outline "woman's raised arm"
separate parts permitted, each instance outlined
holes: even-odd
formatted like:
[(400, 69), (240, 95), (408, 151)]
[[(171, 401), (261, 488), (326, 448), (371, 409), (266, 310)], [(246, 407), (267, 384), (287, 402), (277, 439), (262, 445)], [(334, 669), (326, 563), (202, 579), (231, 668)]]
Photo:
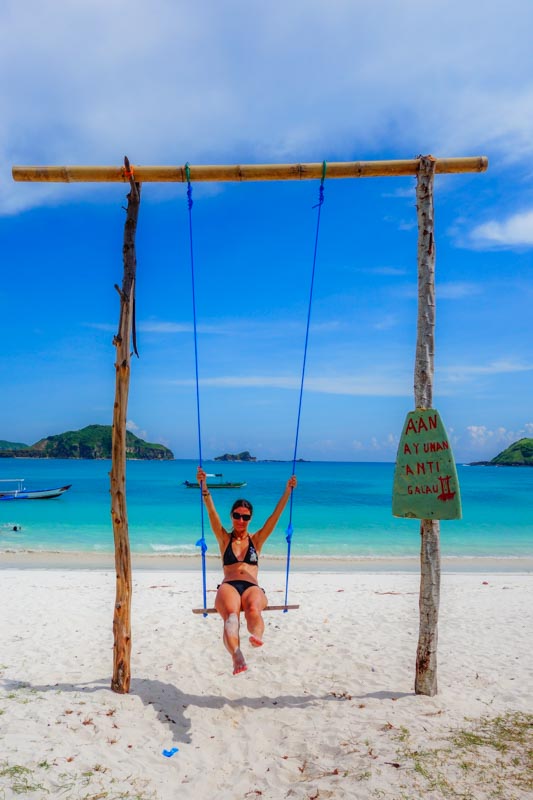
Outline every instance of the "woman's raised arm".
[(290, 497), (292, 491), (297, 485), (297, 480), (294, 474), (287, 482), (285, 489), (274, 510), (265, 523), (257, 532), (253, 537), (254, 545), (259, 553), (263, 545), (266, 540), (274, 530), (285, 507)]
[(197, 480), (200, 485), (203, 500), (207, 510), (211, 528), (220, 546), (225, 545), (224, 536), (226, 532), (223, 527), (210, 492), (207, 486), (207, 476), (203, 468), (198, 467), (197, 472)]

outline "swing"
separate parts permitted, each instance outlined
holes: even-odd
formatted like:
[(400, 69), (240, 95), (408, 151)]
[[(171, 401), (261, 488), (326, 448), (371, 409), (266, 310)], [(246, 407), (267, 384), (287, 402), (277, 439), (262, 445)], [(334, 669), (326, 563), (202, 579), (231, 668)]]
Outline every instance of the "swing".
[[(295, 474), (300, 423), (307, 354), (316, 263), (319, 235), (321, 210), (324, 200), (324, 183), (326, 175), (326, 160), (322, 166), (322, 175), (319, 190), (319, 199), (317, 204), (313, 207), (318, 209), (310, 287), (304, 348), (294, 448), (292, 468), (291, 474)], [(187, 195), (189, 215), (189, 236), (192, 294), (194, 346), (198, 444), (199, 456), (199, 466), (202, 467), (202, 459), (199, 382), (197, 330), (195, 289), (194, 259), (192, 227), (192, 209), (193, 203), (189, 164), (185, 164), (185, 169), (187, 181)], [(286, 567), (285, 601), (283, 605), (268, 605), (262, 611), (282, 611), (295, 610), (301, 606), (288, 603), (288, 586), (290, 567), (291, 546), (293, 531), (292, 519), (293, 505), (293, 490), (291, 490), (289, 510), (289, 521), (286, 533), (287, 550)], [(200, 547), (202, 560), (203, 598), (203, 607), (192, 609), (193, 614), (202, 614), (205, 618), (209, 614), (218, 613), (214, 607), (207, 608), (206, 572), (205, 555), (207, 548), (204, 529), (204, 507), (201, 492), (200, 494), (201, 538), (196, 542), (196, 546)]]

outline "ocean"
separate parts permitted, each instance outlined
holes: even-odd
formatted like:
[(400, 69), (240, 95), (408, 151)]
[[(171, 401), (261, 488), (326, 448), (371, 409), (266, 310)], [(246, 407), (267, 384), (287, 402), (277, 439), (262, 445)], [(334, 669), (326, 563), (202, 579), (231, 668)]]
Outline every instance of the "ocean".
[[(419, 556), (419, 521), (396, 518), (390, 513), (394, 465), (390, 463), (299, 462), (297, 466), (298, 486), (294, 494), (292, 554), (299, 558), (315, 558), (338, 561), (345, 559), (401, 559)], [(50, 500), (0, 501), (0, 552), (43, 552), (112, 553), (114, 548), (110, 514), (109, 461), (6, 459), (0, 461), (1, 478), (24, 478), (27, 488), (49, 488), (71, 483), (73, 487), (60, 498)], [(473, 467), (458, 465), (463, 509), (462, 520), (441, 522), (441, 549), (443, 557), (514, 559), (533, 556), (533, 468)], [(195, 480), (196, 462), (192, 460), (165, 461), (128, 461), (127, 466), (127, 501), (131, 547), (134, 554), (199, 558), (199, 549), (194, 545), (201, 535), (200, 492), (185, 487), (184, 480)], [(254, 516), (250, 531), (257, 529), (272, 510), (290, 474), (291, 463), (217, 463), (205, 461), (206, 472), (223, 472), (224, 481), (246, 481), (247, 486), (239, 490), (217, 490), (213, 495), (223, 523), (229, 524), (229, 508), (237, 497), (246, 497), (254, 504)], [(286, 550), (285, 534), (288, 518), (288, 508), (262, 553), (283, 560)], [(217, 556), (218, 550), (205, 514), (205, 531), (209, 556)]]

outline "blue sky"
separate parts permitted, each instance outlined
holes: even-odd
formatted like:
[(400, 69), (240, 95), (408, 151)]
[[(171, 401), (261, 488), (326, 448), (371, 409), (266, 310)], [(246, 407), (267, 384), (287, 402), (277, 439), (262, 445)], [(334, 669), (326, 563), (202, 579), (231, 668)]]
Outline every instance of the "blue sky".
[[(533, 7), (524, 0), (501, 3), (346, 0), (270, 2), (57, 0), (5, 1), (0, 12), (0, 231), (4, 279), (0, 287), (2, 347), (1, 439), (33, 443), (44, 436), (111, 420), (114, 392), (114, 336), (119, 308), (114, 283), (121, 283), (124, 185), (15, 184), (10, 177), (12, 164), (121, 164), (125, 153), (134, 164), (306, 162), (410, 158), (425, 152), (441, 157), (488, 155), (488, 173), (436, 178), (437, 286), (435, 405), (440, 411), (460, 461), (490, 458), (520, 436), (532, 436), (533, 68), (530, 37)], [(194, 226), (204, 458), (248, 448), (258, 458), (292, 458), (316, 218), (317, 182), (297, 182), (195, 185)], [(413, 370), (416, 333), (416, 219), (414, 178), (326, 181), (298, 456), (316, 460), (394, 460), (403, 418), (413, 406)], [(186, 195), (184, 185), (144, 185), (138, 232), (137, 316), (140, 359), (133, 359), (128, 426), (141, 437), (167, 444), (178, 458), (197, 457), (194, 364)]]

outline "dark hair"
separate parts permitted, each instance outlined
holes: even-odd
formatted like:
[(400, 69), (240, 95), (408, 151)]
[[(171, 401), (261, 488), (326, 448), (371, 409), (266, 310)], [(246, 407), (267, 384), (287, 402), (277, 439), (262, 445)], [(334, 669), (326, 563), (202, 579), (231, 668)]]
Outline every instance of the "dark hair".
[(237, 499), (233, 504), (231, 508), (231, 514), (237, 508), (241, 506), (246, 508), (250, 510), (250, 514), (253, 514), (253, 507), (251, 503), (245, 499)]

